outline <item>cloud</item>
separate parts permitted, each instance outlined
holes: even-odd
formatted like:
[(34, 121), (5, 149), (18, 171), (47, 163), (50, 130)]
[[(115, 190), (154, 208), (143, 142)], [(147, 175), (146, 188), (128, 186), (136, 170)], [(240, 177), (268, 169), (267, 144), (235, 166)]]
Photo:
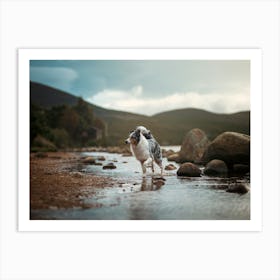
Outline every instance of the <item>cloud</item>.
[(198, 92), (177, 92), (167, 95), (159, 97), (143, 97), (143, 90), (142, 86), (137, 86), (127, 91), (115, 90), (111, 90), (107, 89), (99, 92), (86, 100), (92, 103), (101, 106), (105, 108), (131, 112), (148, 115), (152, 115), (160, 112), (183, 108), (198, 108), (213, 112), (226, 113), (232, 113), (245, 110), (249, 110), (250, 104), (249, 89), (245, 88), (239, 92), (223, 93), (215, 93), (201, 94)]
[(38, 82), (57, 88), (64, 90), (70, 90), (74, 81), (78, 78), (78, 73), (74, 70), (70, 68), (64, 67), (49, 67), (45, 66), (47, 67), (30, 67), (30, 80), (35, 81), (33, 82)]

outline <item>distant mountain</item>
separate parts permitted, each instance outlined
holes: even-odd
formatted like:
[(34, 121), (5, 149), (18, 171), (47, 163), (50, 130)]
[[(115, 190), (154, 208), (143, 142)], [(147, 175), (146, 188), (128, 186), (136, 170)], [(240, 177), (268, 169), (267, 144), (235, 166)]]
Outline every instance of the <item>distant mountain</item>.
[(44, 108), (50, 108), (54, 106), (65, 105), (67, 105), (72, 106), (76, 104), (78, 100), (78, 98), (70, 94), (64, 92), (60, 90), (34, 82), (30, 82), (30, 98), (32, 103)]
[[(107, 127), (107, 143), (110, 145), (116, 145), (123, 144), (130, 130), (139, 125), (143, 125), (150, 129), (161, 145), (170, 145), (181, 144), (185, 134), (192, 128), (199, 128), (205, 131), (209, 138), (213, 139), (219, 134), (225, 131), (234, 131), (247, 134), (250, 134), (250, 112), (248, 111), (231, 114), (217, 114), (202, 110), (189, 108), (164, 112), (150, 117), (138, 114), (129, 113), (115, 110), (109, 110), (89, 103), (91, 106), (95, 115), (106, 123)], [(44, 108), (49, 108), (60, 105), (67, 105), (72, 106), (77, 103), (78, 98), (70, 94), (54, 88), (33, 82), (30, 82), (30, 97), (32, 103)]]
[(161, 123), (161, 136), (168, 141), (171, 141), (173, 134), (178, 135), (178, 139), (182, 139), (187, 131), (193, 128), (199, 128), (206, 132), (206, 133), (211, 140), (221, 133), (225, 131), (233, 131), (242, 133), (250, 135), (250, 112), (248, 111), (231, 114), (216, 114), (203, 110), (188, 108), (184, 109), (169, 111), (154, 115), (153, 119), (159, 123)]

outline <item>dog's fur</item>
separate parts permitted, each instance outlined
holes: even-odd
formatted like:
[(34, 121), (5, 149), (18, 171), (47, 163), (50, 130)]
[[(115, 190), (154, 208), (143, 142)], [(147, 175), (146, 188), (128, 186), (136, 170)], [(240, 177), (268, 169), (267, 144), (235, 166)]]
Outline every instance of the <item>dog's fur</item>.
[(136, 158), (136, 159), (140, 161), (143, 173), (143, 176), (146, 176), (146, 167), (151, 167), (154, 174), (154, 160), (161, 169), (161, 176), (163, 172), (162, 161), (162, 155), (160, 146), (152, 135), (151, 132), (142, 126), (138, 126), (136, 129), (131, 132), (125, 142), (126, 144), (130, 144), (130, 148), (132, 153)]

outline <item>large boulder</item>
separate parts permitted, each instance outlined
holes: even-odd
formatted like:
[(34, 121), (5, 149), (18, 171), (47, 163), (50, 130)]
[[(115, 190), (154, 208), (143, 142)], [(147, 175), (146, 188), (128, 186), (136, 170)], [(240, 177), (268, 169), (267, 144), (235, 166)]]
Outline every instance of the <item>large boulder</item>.
[(185, 162), (189, 162), (200, 163), (203, 155), (210, 142), (207, 137), (205, 133), (201, 129), (195, 128), (188, 132), (181, 146), (181, 149), (179, 153), (179, 160), (181, 163)]
[(213, 160), (212, 160), (208, 163), (207, 164), (204, 170), (204, 174), (207, 175), (211, 176), (222, 175), (226, 175), (228, 173), (228, 169), (227, 166), (224, 161), (215, 159)]
[(199, 177), (201, 174), (201, 170), (195, 165), (193, 163), (187, 162), (188, 163), (183, 163), (177, 171), (177, 175), (180, 176), (197, 177)]
[(203, 156), (202, 161), (206, 163), (214, 159), (218, 159), (223, 160), (230, 168), (234, 163), (250, 164), (250, 136), (248, 135), (238, 133), (234, 132), (224, 132), (218, 136), (210, 143)]

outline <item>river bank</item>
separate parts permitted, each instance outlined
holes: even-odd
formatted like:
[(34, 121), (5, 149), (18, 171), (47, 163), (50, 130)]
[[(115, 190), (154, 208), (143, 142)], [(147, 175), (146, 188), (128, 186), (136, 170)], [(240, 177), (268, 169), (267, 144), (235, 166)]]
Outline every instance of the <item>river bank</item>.
[(90, 207), (83, 201), (88, 197), (93, 197), (97, 189), (106, 187), (110, 187), (114, 184), (114, 180), (88, 173), (83, 173), (78, 171), (81, 167), (80, 159), (81, 159), (80, 153), (60, 152), (50, 152), (46, 153), (32, 153), (30, 156), (30, 205), (31, 209), (50, 209), (71, 208), (75, 207), (82, 208)]

